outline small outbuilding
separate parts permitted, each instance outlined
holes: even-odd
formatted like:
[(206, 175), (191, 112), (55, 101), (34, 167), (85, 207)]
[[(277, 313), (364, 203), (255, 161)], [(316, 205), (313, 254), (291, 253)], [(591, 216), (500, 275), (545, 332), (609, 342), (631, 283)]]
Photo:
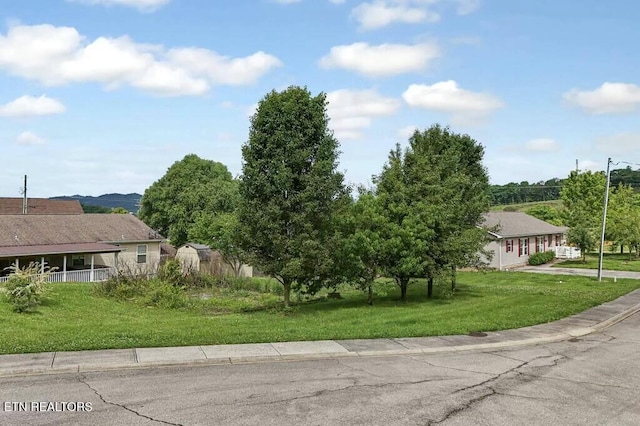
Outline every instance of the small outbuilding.
[[(213, 250), (207, 245), (196, 243), (187, 243), (178, 248), (175, 257), (181, 264), (185, 273), (193, 272), (197, 272), (205, 274), (217, 275), (224, 274), (234, 274), (233, 267), (224, 261), (219, 251)], [(240, 266), (239, 275), (245, 277), (253, 277), (253, 271), (251, 266), (244, 264)]]

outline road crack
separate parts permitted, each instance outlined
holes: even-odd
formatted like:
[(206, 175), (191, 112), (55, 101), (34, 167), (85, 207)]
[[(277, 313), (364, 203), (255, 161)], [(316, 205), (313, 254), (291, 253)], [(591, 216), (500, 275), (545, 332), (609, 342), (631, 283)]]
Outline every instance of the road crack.
[(182, 424), (169, 422), (162, 420), (156, 419), (146, 415), (142, 414), (137, 411), (130, 408), (122, 404), (119, 404), (114, 402), (108, 401), (94, 388), (87, 382), (85, 377), (82, 376), (77, 380), (85, 385), (99, 397), (102, 402), (108, 405), (115, 406), (119, 407), (136, 415), (142, 418), (156, 422), (169, 425), (176, 426), (183, 426)]

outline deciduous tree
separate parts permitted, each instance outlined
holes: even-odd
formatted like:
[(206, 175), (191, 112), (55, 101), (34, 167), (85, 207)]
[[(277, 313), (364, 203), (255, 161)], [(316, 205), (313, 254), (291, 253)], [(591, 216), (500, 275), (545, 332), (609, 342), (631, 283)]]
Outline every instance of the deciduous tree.
[(252, 118), (248, 141), (242, 148), (244, 162), (240, 188), (241, 200), (239, 212), (239, 220), (243, 228), (242, 248), (248, 253), (253, 264), (265, 273), (278, 279), (283, 284), (285, 305), (289, 306), (291, 289), (294, 284), (303, 288), (322, 281), (331, 269), (330, 243), (333, 233), (333, 217), (339, 201), (345, 193), (342, 174), (336, 171), (339, 145), (328, 126), (326, 94), (313, 95), (305, 88), (292, 86), (282, 92), (272, 91), (261, 100)]
[(173, 164), (167, 171), (165, 175), (151, 185), (145, 192), (141, 200), (141, 205), (139, 216), (146, 224), (168, 237), (172, 245), (179, 246), (187, 242), (190, 229), (202, 214), (214, 215), (233, 212), (237, 207), (239, 199), (238, 185), (225, 165), (217, 162), (200, 158), (196, 155), (190, 154)]

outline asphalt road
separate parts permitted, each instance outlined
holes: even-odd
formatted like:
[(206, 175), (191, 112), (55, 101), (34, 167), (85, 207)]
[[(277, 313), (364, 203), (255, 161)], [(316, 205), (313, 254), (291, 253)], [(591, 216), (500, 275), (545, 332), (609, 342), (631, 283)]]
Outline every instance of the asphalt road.
[[(0, 378), (0, 425), (21, 425), (113, 424), (122, 425), (173, 424), (190, 425), (425, 425), (435, 424), (452, 425), (640, 425), (640, 313), (604, 331), (571, 341), (538, 346), (501, 350), (410, 356), (364, 357), (250, 364), (170, 367), (73, 374)], [(11, 411), (21, 409), (20, 402), (28, 411)]]

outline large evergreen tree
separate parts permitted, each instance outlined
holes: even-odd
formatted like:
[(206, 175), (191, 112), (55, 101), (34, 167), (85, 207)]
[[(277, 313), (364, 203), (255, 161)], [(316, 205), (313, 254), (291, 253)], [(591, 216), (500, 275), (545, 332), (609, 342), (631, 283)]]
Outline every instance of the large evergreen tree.
[(252, 119), (248, 142), (242, 146), (243, 170), (240, 187), (241, 201), (239, 211), (242, 246), (254, 265), (263, 272), (278, 279), (283, 284), (285, 306), (289, 304), (292, 285), (306, 286), (322, 280), (331, 270), (330, 241), (333, 234), (332, 219), (339, 200), (345, 192), (342, 174), (336, 171), (339, 144), (328, 127), (326, 94), (313, 95), (305, 88), (292, 86), (281, 92), (272, 91), (261, 100)]

